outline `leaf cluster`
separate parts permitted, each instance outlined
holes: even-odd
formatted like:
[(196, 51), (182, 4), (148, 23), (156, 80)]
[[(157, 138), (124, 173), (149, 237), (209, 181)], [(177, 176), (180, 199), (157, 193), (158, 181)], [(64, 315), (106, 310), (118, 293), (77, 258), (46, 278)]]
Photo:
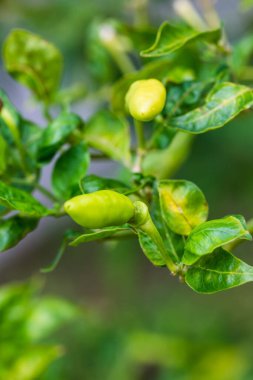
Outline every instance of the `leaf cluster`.
[[(40, 219), (47, 216), (59, 217), (65, 215), (62, 204), (73, 196), (106, 189), (110, 189), (146, 203), (164, 246), (149, 233), (129, 225), (113, 226), (98, 230), (76, 231), (66, 231), (59, 253), (53, 266), (58, 262), (67, 244), (74, 246), (90, 241), (124, 238), (129, 235), (137, 236), (144, 253), (154, 266), (166, 266), (170, 260), (176, 268), (175, 273), (196, 292), (211, 293), (231, 288), (253, 280), (253, 268), (230, 253), (232, 246), (242, 240), (251, 240), (251, 234), (243, 217), (239, 215), (230, 215), (214, 220), (208, 220), (208, 206), (204, 195), (197, 185), (188, 180), (172, 178), (187, 158), (195, 135), (205, 133), (225, 126), (253, 106), (252, 78), (244, 79), (251, 55), (250, 39), (241, 41), (232, 49), (225, 40), (222, 28), (200, 30), (181, 23), (175, 24), (164, 22), (157, 31), (151, 26), (146, 27), (129, 25), (113, 20), (92, 22), (86, 38), (88, 57), (91, 61), (91, 76), (96, 77), (99, 88), (80, 91), (80, 87), (60, 88), (63, 68), (63, 57), (57, 48), (39, 36), (25, 30), (13, 30), (5, 40), (3, 48), (3, 59), (6, 70), (14, 79), (30, 89), (32, 95), (41, 105), (44, 112), (46, 124), (43, 128), (24, 118), (1, 89), (0, 96), (0, 250), (4, 251), (17, 244), (23, 237), (37, 226)], [(129, 117), (125, 105), (125, 96), (129, 87), (135, 80), (155, 78), (163, 82), (167, 93), (166, 104), (161, 114), (145, 125), (138, 125)], [(125, 173), (124, 177), (106, 178), (89, 173), (90, 163), (96, 160), (116, 160)], [(96, 106), (93, 115), (84, 121), (70, 106), (79, 99), (93, 101)], [(40, 185), (40, 176), (45, 165), (53, 165), (50, 190)], [(44, 205), (32, 195), (37, 189), (50, 199), (50, 207)]]

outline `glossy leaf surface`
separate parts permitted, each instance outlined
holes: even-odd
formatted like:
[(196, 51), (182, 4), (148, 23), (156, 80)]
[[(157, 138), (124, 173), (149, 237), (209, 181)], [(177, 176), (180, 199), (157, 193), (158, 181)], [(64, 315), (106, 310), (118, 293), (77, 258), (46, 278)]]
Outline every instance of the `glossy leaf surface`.
[(182, 261), (186, 264), (190, 265), (197, 261), (201, 256), (211, 253), (217, 248), (230, 242), (236, 239), (243, 239), (250, 240), (252, 239), (250, 233), (247, 231), (244, 219), (240, 216), (228, 216), (221, 219), (213, 220), (204, 223), (198, 226), (192, 231), (187, 240), (185, 246), (185, 252)]
[(79, 182), (82, 177), (86, 174), (90, 161), (89, 154), (86, 143), (82, 142), (78, 144), (71, 147), (62, 153), (62, 154), (58, 159), (55, 165), (52, 175), (52, 185), (55, 195), (61, 199), (65, 199), (66, 200), (75, 194), (76, 190), (80, 194), (79, 186)]
[(43, 134), (43, 130), (38, 126), (32, 122), (22, 119), (20, 123), (19, 129), (20, 135), (20, 139), (24, 147), (26, 164), (29, 168), (32, 172), (32, 170), (36, 170), (38, 166), (37, 164), (38, 152), (40, 147), (42, 132)]
[[(159, 196), (157, 188), (157, 185), (155, 185), (154, 190), (152, 202), (150, 211), (152, 219), (155, 225), (161, 236), (166, 249), (167, 255), (175, 262), (180, 262), (184, 251), (184, 244), (183, 237), (174, 233), (172, 230), (170, 230), (163, 217), (159, 200)], [(163, 262), (163, 260), (160, 261)]]
[(140, 245), (146, 257), (151, 261), (153, 265), (158, 266), (162, 266), (166, 265), (166, 263), (159, 248), (156, 243), (149, 234), (137, 229), (139, 240)]
[(8, 185), (0, 181), (0, 203), (10, 209), (19, 211), (23, 214), (38, 217), (42, 217), (48, 213), (47, 209), (36, 199), (27, 192)]
[(208, 206), (205, 198), (201, 190), (192, 182), (184, 180), (163, 180), (159, 182), (158, 188), (162, 213), (164, 219), (171, 230), (178, 234), (185, 235), (189, 235), (192, 229), (206, 220), (208, 215)]
[(45, 162), (49, 161), (54, 155), (60, 147), (60, 146), (64, 144), (66, 140), (70, 135), (73, 132), (78, 128), (81, 128), (83, 123), (79, 116), (73, 113), (63, 112), (51, 123), (44, 129), (42, 134), (40, 146), (38, 154), (40, 161)]
[(228, 82), (224, 82), (215, 86), (205, 99), (204, 105), (193, 110), (183, 115), (171, 119), (169, 125), (176, 128), (186, 131), (190, 133), (197, 134), (206, 132), (223, 127), (227, 123), (244, 110), (245, 110), (252, 106), (253, 102), (253, 91), (249, 87)]
[(22, 218), (15, 216), (8, 219), (0, 221), (0, 253), (14, 246), (30, 232), (35, 229), (38, 223), (38, 220), (29, 218)]
[(219, 247), (216, 251), (198, 261), (195, 266), (188, 269), (185, 279), (187, 284), (195, 291), (201, 293), (213, 293), (239, 286), (248, 282), (253, 281), (253, 267), (250, 266), (223, 249)]

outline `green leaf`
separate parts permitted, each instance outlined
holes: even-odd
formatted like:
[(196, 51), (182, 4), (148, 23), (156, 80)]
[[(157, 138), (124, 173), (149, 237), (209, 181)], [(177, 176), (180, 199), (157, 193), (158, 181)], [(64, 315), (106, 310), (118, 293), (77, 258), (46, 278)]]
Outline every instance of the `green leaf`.
[(40, 146), (38, 154), (38, 157), (41, 162), (46, 162), (50, 160), (58, 150), (65, 142), (70, 135), (78, 128), (82, 127), (83, 123), (80, 117), (73, 113), (63, 112), (50, 124), (44, 129), (42, 134)]
[(0, 181), (0, 204), (1, 204), (13, 210), (19, 210), (22, 214), (37, 217), (41, 217), (47, 215), (48, 211), (38, 200), (33, 197), (28, 193), (24, 191), (8, 185)]
[(18, 216), (15, 216), (8, 219), (0, 221), (0, 253), (14, 246), (30, 232), (35, 229), (38, 223), (37, 219), (26, 218), (22, 218)]
[(177, 116), (190, 111), (198, 106), (202, 104), (203, 100), (212, 87), (214, 82), (214, 77), (213, 79), (202, 81), (195, 81), (189, 80), (179, 84), (172, 83), (168, 85), (167, 96), (166, 103), (164, 108), (163, 113), (166, 117)]
[(239, 286), (248, 282), (253, 281), (253, 267), (250, 266), (237, 258), (230, 253), (221, 248), (219, 248), (210, 255), (204, 257), (196, 263), (196, 265), (188, 269), (185, 278), (186, 283), (195, 291), (201, 293), (213, 293)]
[(181, 48), (187, 44), (191, 42), (200, 41), (216, 43), (220, 40), (221, 36), (221, 29), (218, 29), (201, 32), (185, 27), (178, 26), (167, 23), (169, 22), (164, 22), (160, 27), (157, 33), (156, 39), (153, 45), (149, 48), (141, 52), (141, 57), (157, 57), (166, 55), (171, 53)]
[(71, 246), (78, 246), (79, 244), (97, 240), (102, 239), (108, 238), (115, 235), (115, 234), (120, 233), (128, 232), (130, 230), (129, 227), (125, 227), (123, 226), (121, 227), (109, 227), (96, 231), (89, 233), (80, 234), (79, 236), (74, 238), (69, 244)]
[(71, 147), (64, 152), (62, 154), (58, 159), (53, 170), (52, 177), (52, 187), (55, 194), (58, 198), (63, 199), (67, 199), (74, 195), (78, 192), (80, 179), (86, 174), (90, 162), (89, 155), (86, 143), (82, 142), (78, 144)]
[(4, 44), (3, 51), (3, 58), (6, 69), (13, 77), (31, 90), (38, 98), (43, 100), (46, 102), (50, 102), (58, 88), (61, 79), (63, 64), (63, 59), (59, 50), (53, 45), (36, 35), (28, 31), (19, 29), (14, 29), (8, 36)]
[(202, 256), (213, 252), (217, 248), (226, 244), (236, 239), (242, 239), (251, 240), (252, 238), (250, 234), (247, 230), (245, 220), (240, 216), (228, 216), (221, 219), (213, 220), (204, 223), (198, 226), (192, 231), (187, 240), (185, 246), (185, 252), (182, 260), (184, 264), (190, 265), (197, 261)]
[(189, 235), (193, 228), (204, 222), (207, 218), (208, 214), (208, 206), (205, 198), (201, 190), (192, 182), (184, 180), (163, 180), (159, 182), (158, 188), (162, 213), (164, 219), (170, 229), (178, 234), (185, 235)]
[(146, 233), (142, 231), (137, 228), (136, 231), (137, 231), (140, 245), (145, 255), (153, 265), (158, 266), (165, 266), (166, 264), (165, 259), (164, 259), (159, 247), (149, 234)]
[(162, 215), (158, 189), (159, 182), (155, 184), (153, 190), (153, 194), (151, 206), (151, 216), (153, 221), (163, 240), (167, 253), (174, 262), (181, 262), (181, 258), (184, 252), (184, 240), (183, 236), (176, 234), (169, 228)]
[(109, 178), (100, 177), (92, 174), (92, 175), (85, 176), (85, 177), (81, 179), (80, 184), (81, 190), (82, 188), (83, 193), (91, 193), (96, 191), (108, 189), (116, 191), (122, 193), (128, 192), (130, 189), (130, 187), (121, 181)]
[(216, 85), (206, 98), (204, 105), (193, 110), (181, 116), (172, 118), (169, 122), (169, 126), (184, 130), (190, 133), (197, 134), (220, 128), (222, 127), (241, 112), (251, 107), (253, 103), (253, 94), (252, 89), (246, 86), (236, 84), (228, 82), (224, 82)]
[(41, 138), (43, 131), (41, 128), (32, 122), (22, 119), (20, 125), (19, 130), (20, 128), (20, 139), (22, 143), (25, 153), (26, 164), (31, 170), (35, 170), (36, 169), (38, 165), (37, 164), (38, 153), (41, 141)]
[(130, 134), (128, 126), (124, 119), (121, 118), (106, 110), (102, 110), (98, 112), (89, 120), (85, 129), (85, 139), (90, 146), (101, 151), (113, 159), (121, 161), (127, 165), (130, 160)]

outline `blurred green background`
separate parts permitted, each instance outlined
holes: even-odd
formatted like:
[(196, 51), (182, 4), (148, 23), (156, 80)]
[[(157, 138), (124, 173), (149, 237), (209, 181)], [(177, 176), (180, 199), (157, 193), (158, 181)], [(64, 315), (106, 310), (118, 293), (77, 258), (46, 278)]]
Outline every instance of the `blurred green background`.
[[(48, 217), (35, 232), (13, 249), (0, 255), (0, 282), (5, 286), (0, 293), (0, 379), (11, 380), (41, 379), (46, 380), (84, 380), (88, 379), (123, 380), (179, 380), (249, 380), (253, 378), (253, 323), (252, 284), (216, 295), (198, 295), (169, 276), (167, 270), (154, 268), (141, 253), (139, 246), (132, 240), (102, 244), (89, 244), (75, 250), (70, 248), (55, 271), (36, 280), (40, 269), (51, 261), (59, 245), (65, 225), (72, 226), (67, 217), (56, 221)], [(194, 181), (204, 191), (210, 206), (210, 218), (221, 217), (227, 214), (241, 214), (250, 219), (253, 215), (253, 118), (252, 113), (247, 113), (222, 129), (199, 136), (195, 141), (190, 158), (176, 176)], [(64, 85), (87, 82), (92, 88), (92, 82), (88, 74), (85, 42), (90, 25), (95, 19), (119, 18), (131, 22), (131, 12), (134, 2), (121, 0), (50, 0), (0, 0), (0, 43), (13, 27), (22, 27), (39, 34), (56, 44), (64, 54), (65, 62)], [(243, 9), (238, 0), (216, 1), (217, 10), (224, 22), (230, 41), (235, 42), (244, 34), (253, 33), (253, 13), (251, 8)], [(28, 92), (6, 75), (0, 64), (0, 84), (22, 112), (37, 121), (43, 122), (39, 109), (30, 102)], [(155, 26), (165, 19), (175, 17), (172, 0), (151, 1), (149, 3), (149, 14)], [(114, 164), (96, 163), (91, 168), (91, 172), (111, 175), (118, 169)], [(248, 263), (253, 264), (251, 244), (246, 243), (237, 251)], [(92, 102), (78, 102), (75, 110), (85, 117), (92, 112)], [(46, 186), (49, 181), (49, 171), (45, 171), (43, 179)], [(17, 281), (23, 281), (24, 285), (10, 285)], [(201, 1), (197, 1), (197, 7), (201, 6)]]

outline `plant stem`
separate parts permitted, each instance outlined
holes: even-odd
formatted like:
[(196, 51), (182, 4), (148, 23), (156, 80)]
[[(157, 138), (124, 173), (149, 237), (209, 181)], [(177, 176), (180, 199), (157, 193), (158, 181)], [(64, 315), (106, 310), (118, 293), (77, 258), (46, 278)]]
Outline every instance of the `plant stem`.
[(108, 51), (124, 75), (125, 74), (135, 71), (135, 68), (132, 62), (129, 58), (124, 49), (124, 46), (122, 45), (122, 41), (120, 41), (116, 31), (111, 24), (105, 24), (101, 26), (100, 33), (100, 37), (101, 41), (104, 46)]
[(143, 123), (134, 119), (134, 124), (136, 136), (138, 149), (142, 151), (145, 149), (145, 140), (143, 127)]
[(173, 4), (173, 7), (176, 13), (183, 19), (191, 26), (194, 28), (201, 30), (205, 30), (207, 29), (207, 25), (201, 17), (196, 9), (192, 3), (188, 0), (175, 0)]
[(122, 51), (116, 49), (112, 46), (108, 46), (108, 50), (114, 59), (118, 66), (122, 72), (124, 74), (135, 71), (135, 69), (131, 61), (128, 57), (126, 53)]
[(43, 273), (47, 273), (51, 272), (56, 268), (62, 257), (67, 247), (68, 243), (67, 239), (64, 239), (61, 244), (59, 249), (51, 264), (47, 267), (41, 269), (40, 272)]
[[(214, 1), (215, 0), (199, 0), (199, 4), (202, 8), (205, 19), (210, 27), (214, 29), (220, 27), (221, 25), (221, 21), (219, 16), (215, 8)], [(221, 43), (229, 52), (229, 45), (227, 37), (225, 32), (223, 28), (222, 33), (222, 38)]]
[(53, 194), (48, 190), (44, 187), (38, 183), (36, 183), (35, 186), (38, 190), (48, 198), (54, 202), (57, 201), (57, 200)]
[(141, 165), (143, 156), (145, 152), (145, 140), (143, 128), (143, 123), (134, 119), (134, 125), (136, 137), (137, 146), (136, 153), (136, 162), (134, 163), (133, 172), (140, 172), (141, 170)]
[(133, 10), (134, 14), (134, 22), (136, 26), (141, 27), (139, 26), (144, 26), (149, 24), (148, 9), (148, 0), (132, 0), (131, 4), (130, 5)]
[(144, 202), (140, 201), (136, 201), (134, 204), (135, 210), (135, 214), (133, 219), (131, 223), (130, 223), (137, 232), (142, 231), (151, 238), (158, 248), (165, 262), (167, 267), (174, 276), (178, 273), (178, 266), (176, 265), (168, 254), (160, 234), (152, 220), (147, 206)]

